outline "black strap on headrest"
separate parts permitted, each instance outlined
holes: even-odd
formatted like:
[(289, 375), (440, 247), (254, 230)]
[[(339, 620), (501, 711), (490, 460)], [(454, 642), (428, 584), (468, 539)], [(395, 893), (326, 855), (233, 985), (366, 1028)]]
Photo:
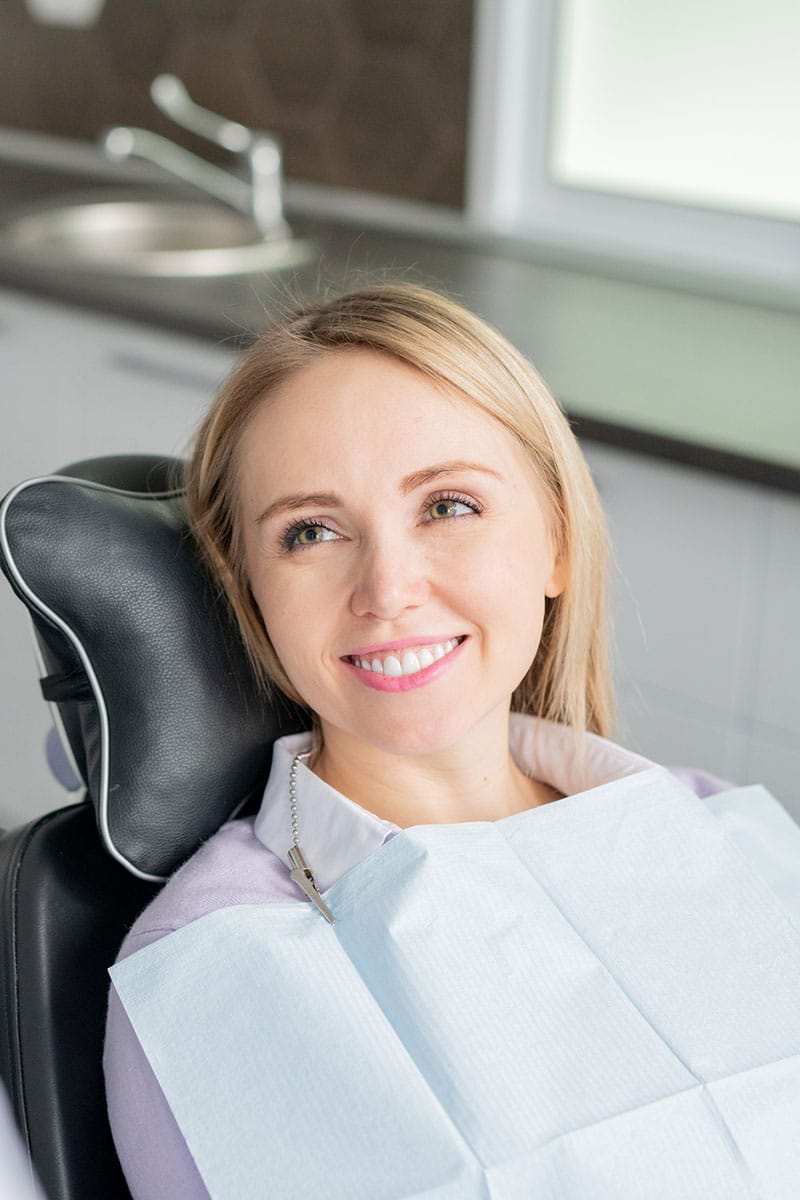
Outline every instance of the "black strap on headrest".
[(52, 674), (40, 680), (40, 688), (43, 698), (49, 702), (66, 703), (72, 701), (92, 701), (93, 694), (87, 678), (83, 672), (74, 670), (70, 671)]

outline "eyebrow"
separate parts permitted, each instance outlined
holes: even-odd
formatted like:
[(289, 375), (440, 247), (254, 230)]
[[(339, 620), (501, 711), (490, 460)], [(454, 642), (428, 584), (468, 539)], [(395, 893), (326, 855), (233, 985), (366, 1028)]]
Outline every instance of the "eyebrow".
[[(498, 479), (502, 478), (498, 472), (482, 464), (460, 460), (445, 462), (413, 472), (402, 479), (400, 485), (401, 492), (405, 496), (416, 489), (445, 475), (468, 471), (482, 473)], [(281, 511), (291, 511), (304, 508), (322, 508), (329, 509), (343, 507), (343, 500), (336, 493), (297, 493), (280, 497), (270, 504), (255, 520), (258, 525)]]
[(255, 520), (258, 525), (280, 511), (289, 511), (307, 507), (314, 508), (335, 508), (341, 506), (341, 500), (335, 493), (311, 493), (287, 495), (278, 499), (268, 506)]
[(456, 460), (438, 464), (412, 473), (404, 478), (401, 482), (401, 490), (404, 496), (422, 485), (427, 484), (444, 475), (468, 471), (487, 474), (497, 479), (501, 479), (499, 473), (485, 465), (461, 460)]

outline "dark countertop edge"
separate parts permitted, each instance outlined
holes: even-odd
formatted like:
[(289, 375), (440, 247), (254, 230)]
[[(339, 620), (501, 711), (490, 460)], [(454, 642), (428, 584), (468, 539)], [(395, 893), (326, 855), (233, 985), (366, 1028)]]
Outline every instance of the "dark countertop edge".
[(657, 433), (581, 415), (567, 403), (563, 405), (573, 431), (579, 439), (594, 441), (641, 454), (675, 462), (726, 477), (800, 494), (800, 468), (747, 456), (705, 445), (693, 443)]

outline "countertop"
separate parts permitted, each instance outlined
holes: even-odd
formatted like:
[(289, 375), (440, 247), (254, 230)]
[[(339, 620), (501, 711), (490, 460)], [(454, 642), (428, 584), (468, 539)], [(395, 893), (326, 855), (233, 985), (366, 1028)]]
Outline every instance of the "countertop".
[[(334, 290), (378, 278), (405, 278), (443, 289), (499, 328), (535, 363), (582, 436), (693, 464), (718, 472), (800, 492), (800, 302), (757, 303), (627, 277), (625, 271), (592, 269), (508, 240), (468, 235), (453, 218), (435, 232), (409, 233), (312, 213), (296, 204), (287, 214), (295, 234), (316, 239), (322, 254), (311, 266), (293, 273), (197, 281), (140, 279), (54, 273), (23, 268), (0, 253), (0, 283), (210, 339), (249, 341), (281, 305), (322, 288)], [(0, 163), (0, 221), (30, 203), (89, 193), (98, 185), (83, 172), (6, 159)]]

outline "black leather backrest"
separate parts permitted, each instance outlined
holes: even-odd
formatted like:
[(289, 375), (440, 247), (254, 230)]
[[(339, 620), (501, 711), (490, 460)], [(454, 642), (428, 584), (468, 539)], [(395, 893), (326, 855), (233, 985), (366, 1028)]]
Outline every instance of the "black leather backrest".
[[(135, 459), (93, 460), (17, 486), (0, 505), (0, 563), (15, 591), (30, 610), (49, 681), (47, 694), (58, 705), (76, 764), (95, 807), (99, 830), (109, 853), (142, 879), (163, 879), (262, 788), (276, 736), (305, 726), (308, 720), (278, 692), (270, 704), (257, 692), (238, 633), (226, 606), (202, 568), (188, 530), (182, 492), (164, 487), (181, 472), (178, 461), (141, 457)], [(109, 486), (113, 477), (126, 486)]]
[(188, 532), (182, 494), (171, 485), (180, 463), (141, 457), (78, 463), (58, 474), (18, 485), (0, 505), (0, 565), (31, 614), (47, 677), (44, 690), (57, 709), (92, 802), (54, 812), (0, 839), (0, 939), (0, 1067), (35, 1165), (51, 1200), (130, 1200), (108, 1130), (101, 1060), (108, 986), (107, 971), (128, 928), (156, 890), (159, 881), (261, 789), (275, 737), (308, 723), (288, 701), (269, 705), (257, 692), (236, 628), (199, 563)]
[(0, 838), (0, 880), (2, 884), (2, 976), (0, 980), (0, 1067), (17, 1117), (42, 1183), (51, 1200), (131, 1200), (116, 1158), (107, 1121), (101, 1057), (108, 987), (107, 967), (114, 960), (123, 935), (158, 888), (137, 879), (110, 858), (98, 839), (91, 806), (87, 803), (56, 811)]

